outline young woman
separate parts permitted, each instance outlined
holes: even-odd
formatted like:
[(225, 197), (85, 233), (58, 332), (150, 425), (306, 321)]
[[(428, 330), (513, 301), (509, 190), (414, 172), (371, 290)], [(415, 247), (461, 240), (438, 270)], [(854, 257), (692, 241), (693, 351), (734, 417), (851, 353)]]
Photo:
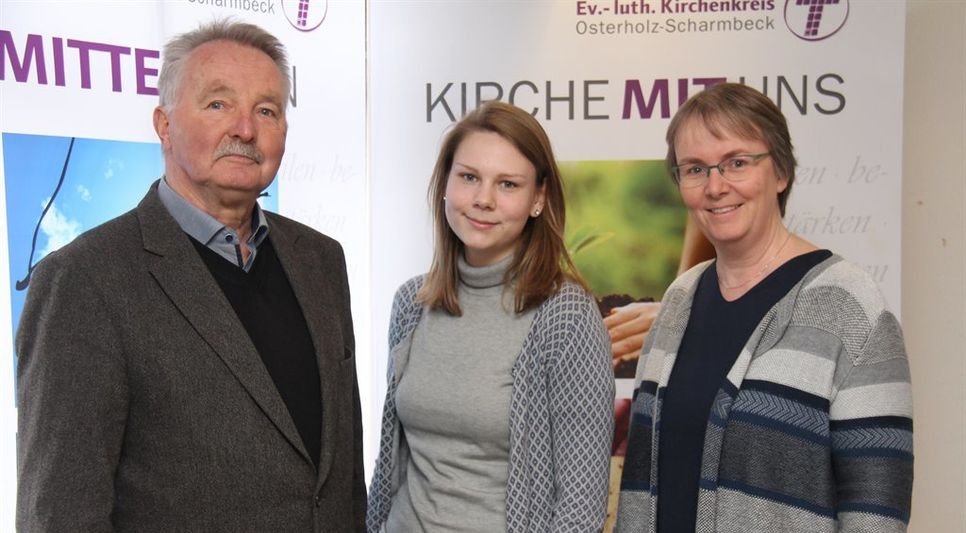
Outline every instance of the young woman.
[(511, 105), (490, 101), (466, 116), (445, 136), (428, 191), (435, 222), (435, 251), (430, 272), (404, 283), (395, 294), (389, 334), (388, 389), (384, 409), (380, 450), (370, 490), (367, 525), (370, 532), (469, 531), (487, 532), (598, 531), (605, 520), (614, 395), (609, 342), (598, 308), (574, 268), (563, 242), (564, 202), (560, 175), (546, 134), (533, 116)]

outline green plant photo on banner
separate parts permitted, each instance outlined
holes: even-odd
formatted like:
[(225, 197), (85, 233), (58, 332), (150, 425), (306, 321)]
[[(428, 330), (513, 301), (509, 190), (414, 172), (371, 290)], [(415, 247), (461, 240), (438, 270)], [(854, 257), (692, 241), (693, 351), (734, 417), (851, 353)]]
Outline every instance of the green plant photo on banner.
[(676, 186), (667, 175), (663, 160), (638, 160), (634, 161), (590, 161), (562, 162), (560, 166), (566, 190), (567, 206), (566, 242), (576, 264), (597, 298), (602, 299), (610, 295), (627, 295), (633, 300), (659, 300), (676, 275), (680, 258), (687, 215)]

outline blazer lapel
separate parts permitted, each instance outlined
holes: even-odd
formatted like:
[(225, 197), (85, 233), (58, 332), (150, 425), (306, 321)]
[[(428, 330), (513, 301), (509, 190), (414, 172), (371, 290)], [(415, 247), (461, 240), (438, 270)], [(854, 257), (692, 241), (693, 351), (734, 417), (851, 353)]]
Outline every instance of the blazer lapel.
[(154, 184), (136, 210), (140, 222), (145, 251), (154, 256), (149, 262), (149, 270), (161, 288), (198, 334), (226, 365), (269, 419), (306, 460), (310, 460), (293, 421), (277, 389), (232, 307), (188, 239), (160, 201)]
[(339, 390), (339, 371), (338, 362), (345, 357), (340, 318), (342, 293), (334, 289), (333, 273), (326, 271), (317, 259), (318, 250), (301, 249), (298, 236), (286, 233), (281, 224), (276, 223), (271, 226), (270, 238), (300, 306), (315, 348), (321, 387), (323, 420), (321, 450), (318, 467), (318, 479), (320, 484), (325, 480), (332, 464), (337, 429), (339, 424), (338, 395), (351, 393)]

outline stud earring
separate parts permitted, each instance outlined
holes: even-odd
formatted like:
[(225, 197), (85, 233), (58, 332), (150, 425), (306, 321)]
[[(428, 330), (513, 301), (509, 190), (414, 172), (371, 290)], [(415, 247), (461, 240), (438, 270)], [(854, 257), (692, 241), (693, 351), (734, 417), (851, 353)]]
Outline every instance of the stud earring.
[(532, 216), (535, 217), (539, 216), (541, 212), (541, 211), (539, 208), (534, 211)]

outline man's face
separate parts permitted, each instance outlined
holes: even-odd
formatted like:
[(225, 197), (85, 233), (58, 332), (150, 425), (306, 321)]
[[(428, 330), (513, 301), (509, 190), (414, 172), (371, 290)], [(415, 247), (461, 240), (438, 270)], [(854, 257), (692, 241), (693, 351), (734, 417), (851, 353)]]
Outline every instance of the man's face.
[(223, 207), (252, 204), (259, 193), (272, 183), (283, 156), (287, 126), (283, 105), (287, 96), (283, 91), (283, 78), (271, 58), (257, 49), (228, 41), (213, 41), (198, 47), (189, 54), (182, 68), (175, 99), (168, 111), (160, 107), (155, 110), (154, 125), (164, 148), (167, 182), (188, 200), (211, 214)]

